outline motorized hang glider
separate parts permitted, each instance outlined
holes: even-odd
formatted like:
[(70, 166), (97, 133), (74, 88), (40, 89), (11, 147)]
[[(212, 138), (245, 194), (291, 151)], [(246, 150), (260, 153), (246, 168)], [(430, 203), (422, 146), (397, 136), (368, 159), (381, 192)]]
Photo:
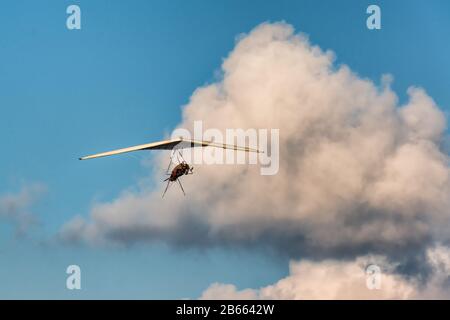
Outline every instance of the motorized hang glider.
[(168, 181), (164, 192), (162, 196), (164, 196), (171, 182), (175, 182), (177, 181), (184, 195), (185, 194), (184, 189), (179, 178), (184, 175), (193, 174), (193, 167), (186, 163), (182, 156), (182, 152), (178, 151), (177, 158), (178, 163), (170, 173), (170, 168), (173, 161), (174, 153), (177, 149), (181, 150), (185, 148), (202, 147), (213, 147), (238, 151), (262, 153), (257, 149), (252, 149), (252, 148), (213, 142), (211, 141), (202, 141), (189, 139), (185, 139), (180, 137), (180, 138), (155, 142), (105, 152), (91, 155), (79, 158), (79, 160), (84, 160), (97, 158), (131, 152), (145, 150), (172, 150), (169, 165), (166, 174), (170, 176), (163, 181)]

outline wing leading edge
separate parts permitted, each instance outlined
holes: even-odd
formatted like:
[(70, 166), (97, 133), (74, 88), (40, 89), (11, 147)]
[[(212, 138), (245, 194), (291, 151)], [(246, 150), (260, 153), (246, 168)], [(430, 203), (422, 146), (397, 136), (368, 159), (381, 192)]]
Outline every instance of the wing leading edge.
[(262, 151), (255, 149), (233, 145), (212, 142), (178, 138), (178, 139), (167, 140), (124, 148), (105, 152), (91, 155), (79, 158), (79, 160), (84, 160), (103, 157), (125, 153), (136, 151), (145, 150), (171, 150), (175, 148), (208, 147), (215, 147), (225, 149), (229, 149), (238, 151), (262, 153)]

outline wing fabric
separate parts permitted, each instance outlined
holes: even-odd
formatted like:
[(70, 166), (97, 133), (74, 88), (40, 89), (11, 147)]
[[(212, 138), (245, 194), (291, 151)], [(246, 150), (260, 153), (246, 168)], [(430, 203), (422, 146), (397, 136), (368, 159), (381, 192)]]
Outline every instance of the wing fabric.
[(167, 140), (146, 144), (139, 145), (105, 152), (87, 156), (79, 158), (80, 160), (84, 160), (114, 155), (136, 151), (143, 150), (171, 150), (175, 148), (207, 147), (207, 146), (240, 151), (261, 153), (261, 151), (247, 147), (243, 147), (239, 146), (212, 142), (178, 138), (178, 139)]
[(153, 143), (139, 145), (131, 147), (114, 150), (87, 156), (79, 158), (80, 160), (84, 160), (102, 157), (131, 152), (135, 151), (144, 150), (158, 149), (163, 150), (171, 150), (178, 144), (183, 140), (179, 139), (175, 139), (173, 140), (169, 140), (161, 141)]

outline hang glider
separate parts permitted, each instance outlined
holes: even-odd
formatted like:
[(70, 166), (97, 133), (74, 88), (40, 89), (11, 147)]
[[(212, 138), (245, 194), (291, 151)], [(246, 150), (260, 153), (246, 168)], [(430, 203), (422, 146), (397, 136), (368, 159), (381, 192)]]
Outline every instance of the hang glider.
[[(174, 139), (139, 145), (105, 152), (91, 155), (79, 158), (80, 160), (84, 160), (109, 156), (131, 152), (145, 150), (172, 150), (172, 154), (170, 157), (170, 162), (166, 174), (168, 177), (163, 181), (167, 181), (167, 184), (163, 194), (164, 196), (171, 183), (178, 182), (178, 183), (184, 195), (185, 193), (184, 189), (181, 183), (180, 178), (185, 175), (193, 174), (193, 167), (184, 160), (180, 151), (185, 148), (202, 147), (214, 147), (239, 151), (261, 153), (261, 151), (247, 147), (212, 142), (178, 138), (179, 139)], [(171, 166), (174, 159), (173, 158), (175, 149), (179, 149), (177, 157), (178, 164), (170, 171)]]
[(178, 138), (174, 139), (161, 141), (124, 148), (105, 152), (86, 156), (79, 158), (79, 160), (84, 160), (103, 157), (125, 153), (144, 150), (173, 150), (174, 148), (179, 149), (197, 147), (215, 147), (225, 149), (229, 149), (238, 151), (251, 152), (261, 153), (261, 151), (247, 147), (211, 142), (207, 141), (203, 141), (188, 139)]

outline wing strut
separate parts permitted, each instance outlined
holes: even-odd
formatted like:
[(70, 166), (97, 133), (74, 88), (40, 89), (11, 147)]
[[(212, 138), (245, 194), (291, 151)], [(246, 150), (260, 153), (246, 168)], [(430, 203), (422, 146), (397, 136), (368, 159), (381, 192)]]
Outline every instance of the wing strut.
[(169, 178), (168, 178), (165, 180), (164, 181), (168, 180), (166, 181), (168, 181), (166, 187), (162, 196), (163, 199), (164, 197), (164, 196), (166, 193), (170, 185), (171, 180), (170, 182)]
[(179, 178), (177, 180), (182, 191), (185, 197), (185, 195), (186, 195), (183, 187)]

